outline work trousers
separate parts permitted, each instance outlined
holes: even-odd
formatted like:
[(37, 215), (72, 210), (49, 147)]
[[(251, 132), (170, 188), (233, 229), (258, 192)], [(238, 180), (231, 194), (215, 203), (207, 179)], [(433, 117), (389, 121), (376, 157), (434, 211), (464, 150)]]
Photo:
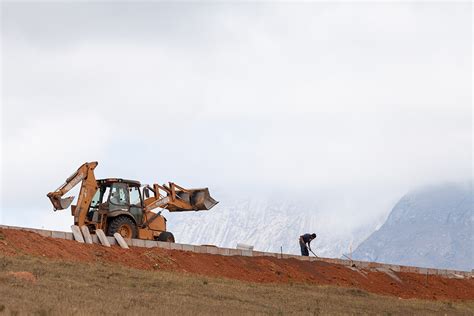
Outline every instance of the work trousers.
[(301, 255), (304, 256), (309, 256), (309, 252), (307, 247), (306, 244), (300, 241), (299, 240), (299, 244), (301, 249)]

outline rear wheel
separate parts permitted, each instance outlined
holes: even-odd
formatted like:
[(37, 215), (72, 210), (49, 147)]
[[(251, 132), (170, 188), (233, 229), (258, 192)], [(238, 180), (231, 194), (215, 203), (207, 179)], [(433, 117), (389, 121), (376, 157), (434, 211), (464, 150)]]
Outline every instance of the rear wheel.
[(114, 218), (110, 221), (110, 222), (108, 226), (107, 235), (112, 236), (116, 233), (118, 233), (124, 238), (130, 239), (131, 238), (136, 238), (138, 233), (137, 227), (136, 226), (132, 219), (126, 216), (119, 216)]
[(162, 232), (157, 238), (158, 241), (171, 242), (173, 242), (174, 244), (175, 240), (173, 234), (170, 232)]

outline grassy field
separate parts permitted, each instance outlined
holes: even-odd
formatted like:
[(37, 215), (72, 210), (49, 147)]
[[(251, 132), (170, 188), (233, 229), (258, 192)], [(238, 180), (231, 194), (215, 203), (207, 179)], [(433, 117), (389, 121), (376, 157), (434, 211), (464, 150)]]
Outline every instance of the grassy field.
[[(337, 314), (420, 315), (424, 314), (457, 315), (472, 315), (474, 308), (474, 302), (439, 302), (401, 299), (374, 295), (355, 289), (341, 288), (300, 284), (258, 284), (169, 272), (135, 270), (113, 265), (76, 263), (55, 261), (34, 257), (0, 257), (0, 314), (76, 315), (95, 314), (132, 314), (139, 315), (150, 313), (171, 315), (220, 314), (265, 314), (276, 315), (295, 314), (300, 315)], [(16, 271), (30, 271), (37, 281), (23, 279), (10, 274)]]

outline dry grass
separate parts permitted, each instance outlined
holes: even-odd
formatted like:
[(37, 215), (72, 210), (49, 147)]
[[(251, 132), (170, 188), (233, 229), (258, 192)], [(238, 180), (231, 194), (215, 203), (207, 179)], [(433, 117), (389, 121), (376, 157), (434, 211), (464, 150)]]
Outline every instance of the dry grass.
[[(35, 314), (42, 315), (131, 314), (139, 315), (153, 313), (170, 315), (223, 314), (268, 314), (273, 315), (294, 314), (301, 315), (334, 314), (421, 315), (426, 314), (455, 315), (459, 314), (472, 315), (474, 310), (474, 302), (439, 302), (415, 300), (403, 300), (391, 297), (378, 296), (354, 289), (298, 284), (259, 284), (176, 273), (135, 270), (112, 265), (60, 262), (34, 257), (0, 257), (0, 314)], [(36, 282), (14, 277), (13, 271), (29, 271), (37, 278)]]

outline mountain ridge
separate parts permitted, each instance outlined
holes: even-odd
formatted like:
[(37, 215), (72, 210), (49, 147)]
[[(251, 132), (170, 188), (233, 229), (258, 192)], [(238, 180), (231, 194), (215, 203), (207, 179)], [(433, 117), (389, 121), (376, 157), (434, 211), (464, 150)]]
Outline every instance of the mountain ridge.
[(473, 223), (474, 195), (472, 189), (472, 182), (465, 183), (449, 183), (426, 187), (409, 193), (404, 196), (396, 203), (384, 224), (357, 247), (352, 256), (355, 260), (374, 261), (388, 263), (450, 269), (471, 270), (474, 266), (473, 248), (474, 242)]

